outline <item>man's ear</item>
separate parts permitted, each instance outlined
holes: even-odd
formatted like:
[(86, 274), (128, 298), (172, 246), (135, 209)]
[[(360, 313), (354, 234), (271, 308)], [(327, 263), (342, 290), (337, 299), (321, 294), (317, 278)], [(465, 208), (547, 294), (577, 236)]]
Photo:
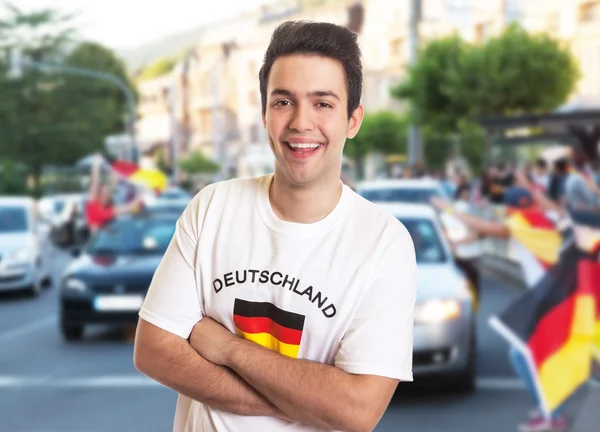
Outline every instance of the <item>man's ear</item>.
[(360, 104), (354, 111), (351, 116), (349, 120), (347, 135), (347, 138), (351, 139), (355, 137), (359, 131), (364, 117), (364, 107)]

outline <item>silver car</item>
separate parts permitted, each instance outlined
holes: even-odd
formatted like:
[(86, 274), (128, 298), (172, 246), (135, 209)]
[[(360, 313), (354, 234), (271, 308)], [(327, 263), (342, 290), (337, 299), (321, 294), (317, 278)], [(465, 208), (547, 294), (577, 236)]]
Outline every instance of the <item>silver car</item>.
[(26, 197), (0, 197), (0, 291), (26, 290), (33, 296), (38, 296), (43, 287), (51, 284), (49, 255), (46, 240), (40, 232), (36, 207), (36, 203), (33, 199)]
[(443, 382), (458, 391), (467, 392), (473, 391), (475, 386), (476, 336), (474, 301), (466, 278), (456, 265), (450, 249), (444, 236), (435, 211), (429, 205), (390, 203), (377, 203), (401, 221), (410, 233), (414, 243), (418, 267), (417, 305), (415, 311), (413, 370), (416, 383), (421, 378), (435, 377), (438, 383), (440, 378), (444, 378)]

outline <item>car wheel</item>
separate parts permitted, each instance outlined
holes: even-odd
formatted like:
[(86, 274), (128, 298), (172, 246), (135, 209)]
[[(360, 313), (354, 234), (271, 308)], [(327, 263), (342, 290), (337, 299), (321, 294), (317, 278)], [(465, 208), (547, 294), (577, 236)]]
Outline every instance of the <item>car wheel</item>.
[(454, 380), (452, 384), (452, 390), (458, 393), (465, 394), (470, 394), (474, 392), (476, 388), (476, 340), (475, 331), (473, 331), (471, 337), (471, 342), (469, 347), (468, 362), (465, 370), (458, 375)]
[(70, 341), (78, 341), (82, 339), (84, 331), (84, 327), (81, 325), (70, 325), (61, 320), (61, 332), (65, 340)]

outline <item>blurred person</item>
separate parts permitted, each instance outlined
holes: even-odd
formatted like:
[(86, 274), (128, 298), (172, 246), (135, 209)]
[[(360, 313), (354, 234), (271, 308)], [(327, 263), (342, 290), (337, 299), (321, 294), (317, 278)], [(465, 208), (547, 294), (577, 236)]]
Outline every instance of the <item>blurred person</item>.
[[(544, 416), (535, 387), (535, 379), (522, 353), (512, 345), (509, 350), (509, 357), (515, 372), (525, 385), (529, 392), (535, 407), (530, 414), (530, 419), (519, 425), (518, 430), (522, 432), (532, 432), (555, 431), (565, 429), (567, 421), (563, 405), (555, 410), (548, 419)], [(530, 219), (549, 224), (554, 224), (560, 217), (560, 208), (537, 191), (533, 192), (522, 185), (529, 185), (529, 181), (523, 173), (515, 173), (515, 181), (516, 185), (507, 189), (503, 195), (504, 203), (507, 207), (509, 212), (529, 212)], [(450, 203), (438, 198), (433, 198), (431, 204), (439, 210), (454, 215), (480, 237), (488, 236), (508, 240), (511, 248), (525, 252), (525, 247), (521, 240), (522, 236), (518, 233), (523, 229), (510, 219), (502, 222), (490, 221), (455, 209)], [(542, 276), (545, 270), (532, 254), (522, 253), (519, 260), (524, 272), (525, 279), (529, 287), (533, 288)]]
[(115, 206), (111, 195), (110, 188), (106, 185), (101, 183), (101, 170), (102, 158), (98, 155), (93, 162), (88, 195), (88, 199), (85, 205), (85, 216), (90, 235), (93, 235), (96, 231), (104, 226), (120, 215), (137, 212), (140, 207), (140, 201), (136, 199), (127, 204)]
[(454, 150), (450, 150), (447, 157), (445, 167), (445, 171), (447, 178), (452, 178), (457, 171), (463, 172), (468, 177), (470, 177), (470, 169), (468, 163), (465, 158), (461, 156)]
[(600, 192), (593, 179), (591, 171), (587, 163), (587, 156), (581, 151), (577, 150), (573, 152), (572, 161), (572, 167), (568, 172), (564, 180), (564, 202), (567, 208), (575, 210), (599, 210), (599, 198)]
[(133, 354), (136, 369), (179, 392), (174, 431), (256, 431), (373, 430), (385, 411), (399, 381), (412, 381), (412, 343), (416, 282), (415, 250), (410, 235), (398, 220), (345, 187), (340, 180), (344, 140), (356, 136), (364, 116), (361, 104), (362, 72), (357, 36), (342, 25), (301, 21), (282, 23), (274, 32), (259, 74), (263, 121), (276, 162), (274, 173), (258, 178), (237, 179), (208, 185), (194, 198), (181, 217), (172, 242), (156, 272), (141, 311)]
[(549, 187), (550, 177), (548, 170), (548, 165), (546, 160), (542, 158), (538, 158), (535, 162), (534, 167), (531, 174), (531, 178), (534, 184), (539, 187), (543, 192), (547, 191)]
[[(457, 265), (462, 269), (470, 284), (472, 293), (475, 298), (475, 303), (479, 306), (481, 299), (480, 280), (478, 263), (482, 253), (482, 248), (480, 239), (480, 235), (477, 231), (467, 228), (467, 232), (453, 237), (450, 232), (446, 232), (452, 247)], [(466, 214), (474, 214), (474, 209), (470, 202), (471, 189), (466, 177), (462, 175), (455, 199), (452, 205), (453, 210)], [(443, 224), (446, 226), (452, 226), (452, 222)], [(448, 222), (447, 216), (444, 220)]]
[(565, 187), (565, 182), (570, 169), (568, 158), (559, 158), (554, 163), (552, 172), (550, 176), (548, 190), (547, 188), (547, 193), (550, 199), (557, 203), (562, 204), (564, 203)]

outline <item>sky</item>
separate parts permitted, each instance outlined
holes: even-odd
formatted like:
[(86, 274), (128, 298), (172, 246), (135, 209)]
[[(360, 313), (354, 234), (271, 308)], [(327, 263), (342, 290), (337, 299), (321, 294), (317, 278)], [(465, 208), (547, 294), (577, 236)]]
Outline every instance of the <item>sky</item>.
[[(236, 15), (240, 12), (251, 10), (265, 3), (269, 3), (274, 0), (78, 0), (8, 0), (24, 11), (29, 11), (50, 8), (69, 13), (77, 12), (79, 16), (76, 22), (83, 38), (93, 40), (117, 50), (133, 48), (145, 43), (176, 33), (197, 28), (203, 25)], [(0, 6), (0, 18), (3, 13)]]

